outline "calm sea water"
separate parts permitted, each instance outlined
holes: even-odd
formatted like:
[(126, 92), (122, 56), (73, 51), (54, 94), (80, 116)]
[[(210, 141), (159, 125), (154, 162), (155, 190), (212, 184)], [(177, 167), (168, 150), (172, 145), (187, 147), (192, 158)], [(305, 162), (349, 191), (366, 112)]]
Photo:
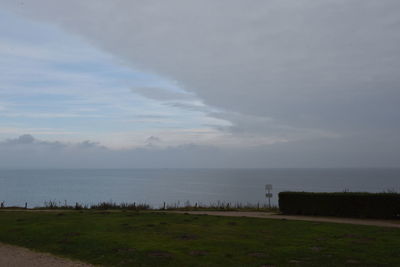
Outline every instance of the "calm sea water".
[(6, 205), (23, 205), (27, 201), (29, 207), (42, 205), (46, 201), (53, 200), (62, 202), (66, 201), (71, 204), (77, 202), (89, 204), (102, 201), (127, 202), (144, 202), (157, 207), (161, 205), (164, 201), (168, 203), (200, 202), (205, 204), (220, 201), (250, 203), (266, 203), (264, 186), (272, 183), (274, 196), (272, 202), (277, 205), (277, 193), (286, 190), (329, 192), (346, 190), (355, 191), (381, 192), (388, 190), (400, 191), (400, 169), (216, 169), (165, 169), (143, 170), (115, 169), (103, 170), (0, 170), (0, 201), (5, 201)]

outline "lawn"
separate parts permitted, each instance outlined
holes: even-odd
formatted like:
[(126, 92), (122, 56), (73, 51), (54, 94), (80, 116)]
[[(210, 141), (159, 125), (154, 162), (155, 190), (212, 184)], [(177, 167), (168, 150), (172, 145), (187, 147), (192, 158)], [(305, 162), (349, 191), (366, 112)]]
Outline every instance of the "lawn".
[(277, 266), (339, 266), (348, 265), (371, 266), (383, 265), (388, 266), (400, 266), (400, 229), (380, 227), (265, 219), (237, 217), (219, 217), (203, 215), (170, 214), (153, 212), (95, 211), (56, 211), (52, 212), (38, 211), (0, 211), (0, 242), (22, 246), (96, 264), (118, 266)]

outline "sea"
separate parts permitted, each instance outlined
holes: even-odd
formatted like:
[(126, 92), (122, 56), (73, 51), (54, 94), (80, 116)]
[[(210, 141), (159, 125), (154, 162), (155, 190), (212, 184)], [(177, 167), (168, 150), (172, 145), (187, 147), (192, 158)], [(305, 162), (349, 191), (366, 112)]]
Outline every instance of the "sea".
[(272, 192), (271, 205), (278, 205), (278, 193), (282, 191), (338, 192), (349, 191), (372, 192), (400, 192), (400, 169), (379, 169), (353, 168), (351, 169), (80, 169), (16, 170), (0, 170), (0, 202), (4, 202), (5, 206), (24, 206), (26, 202), (29, 207), (43, 206), (45, 202), (52, 201), (62, 204), (66, 203), (74, 205), (76, 202), (89, 205), (105, 201), (132, 203), (145, 203), (155, 207), (161, 207), (164, 202), (171, 205), (183, 205), (187, 203), (215, 204), (223, 202), (227, 203), (258, 204), (262, 205), (267, 203), (265, 185), (272, 185)]

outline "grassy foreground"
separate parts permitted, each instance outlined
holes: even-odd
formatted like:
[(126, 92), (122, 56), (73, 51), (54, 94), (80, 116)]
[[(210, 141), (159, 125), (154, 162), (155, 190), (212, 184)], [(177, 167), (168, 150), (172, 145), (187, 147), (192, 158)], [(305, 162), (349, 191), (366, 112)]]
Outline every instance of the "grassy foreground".
[(118, 266), (294, 266), (339, 266), (348, 265), (371, 266), (400, 266), (400, 229), (366, 226), (250, 218), (219, 217), (202, 215), (169, 214), (152, 212), (94, 211), (56, 211), (52, 212), (38, 211), (1, 211), (0, 216), (0, 242), (18, 245), (96, 264)]

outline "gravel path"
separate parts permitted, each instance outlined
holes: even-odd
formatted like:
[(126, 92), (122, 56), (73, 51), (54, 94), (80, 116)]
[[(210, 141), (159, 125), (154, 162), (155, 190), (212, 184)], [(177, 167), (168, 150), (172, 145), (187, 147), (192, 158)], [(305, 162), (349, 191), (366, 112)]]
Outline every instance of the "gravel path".
[(66, 267), (86, 267), (93, 266), (88, 264), (58, 257), (47, 253), (43, 253), (35, 252), (25, 248), (9, 245), (4, 244), (0, 243), (0, 266), (9, 267)]
[(251, 212), (229, 211), (168, 211), (166, 212), (180, 213), (199, 214), (199, 215), (203, 214), (219, 216), (244, 217), (266, 218), (269, 219), (294, 220), (306, 221), (321, 222), (328, 222), (349, 224), (366, 225), (388, 227), (400, 228), (400, 220), (385, 220), (363, 219), (348, 218), (328, 217), (305, 216), (289, 215), (282, 215), (274, 213), (262, 212)]

